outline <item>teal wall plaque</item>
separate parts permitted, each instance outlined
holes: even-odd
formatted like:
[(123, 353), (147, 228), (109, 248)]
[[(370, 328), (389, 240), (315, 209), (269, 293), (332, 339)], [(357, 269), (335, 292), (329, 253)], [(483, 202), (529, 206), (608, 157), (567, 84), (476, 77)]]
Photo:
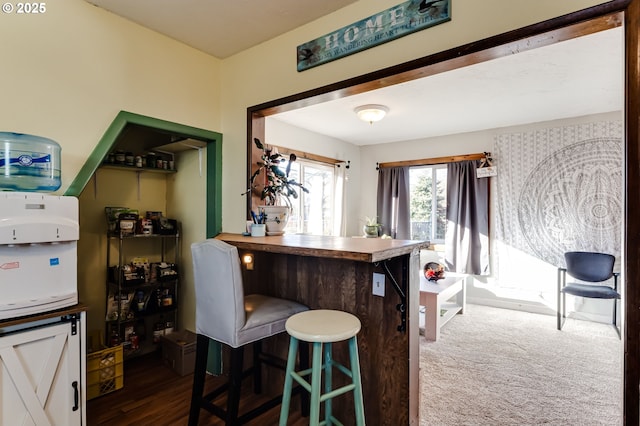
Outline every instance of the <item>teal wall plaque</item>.
[(434, 1), (420, 0), (410, 0), (318, 38), (297, 46), (297, 70), (302, 71), (358, 52), (432, 26), (451, 20), (450, 14), (451, 0), (438, 0)]

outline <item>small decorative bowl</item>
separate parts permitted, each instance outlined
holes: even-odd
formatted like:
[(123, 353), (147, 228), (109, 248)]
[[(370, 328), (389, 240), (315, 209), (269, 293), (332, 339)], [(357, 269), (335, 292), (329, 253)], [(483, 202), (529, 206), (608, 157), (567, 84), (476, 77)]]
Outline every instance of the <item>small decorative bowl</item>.
[(425, 264), (424, 271), (424, 276), (430, 281), (436, 281), (440, 279), (444, 278), (444, 266), (436, 262), (429, 262)]

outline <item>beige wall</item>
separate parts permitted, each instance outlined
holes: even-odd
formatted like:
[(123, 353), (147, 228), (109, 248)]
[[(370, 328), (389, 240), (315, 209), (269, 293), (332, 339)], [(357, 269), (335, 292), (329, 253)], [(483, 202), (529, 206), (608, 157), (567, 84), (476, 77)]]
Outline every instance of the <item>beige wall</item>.
[[(218, 132), (221, 127), (220, 98), (220, 60), (212, 57), (91, 5), (83, 0), (59, 0), (47, 3), (47, 13), (37, 16), (0, 15), (0, 30), (2, 66), (0, 82), (0, 130), (40, 135), (57, 141), (62, 147), (62, 186), (58, 193), (64, 192), (119, 111), (123, 110)], [(104, 205), (124, 204), (136, 208), (138, 203), (128, 195), (121, 200), (93, 199), (93, 181), (82, 196), (94, 201), (81, 205), (81, 237), (79, 255), (79, 289), (81, 301), (90, 304), (89, 328), (99, 328), (104, 317)], [(185, 264), (189, 264), (188, 242), (205, 238), (204, 192), (206, 174), (199, 175), (198, 152), (179, 155), (177, 167), (181, 172), (170, 189), (167, 198), (156, 199), (157, 209), (180, 217), (184, 224), (183, 254)], [(194, 299), (191, 285), (185, 281), (182, 326), (194, 329)], [(115, 194), (129, 194), (128, 186), (111, 180), (99, 180), (99, 197), (107, 196), (105, 190), (111, 188)]]
[[(3, 66), (0, 75), (0, 130), (35, 134), (56, 140), (62, 147), (62, 193), (72, 181), (118, 112), (124, 110), (223, 133), (223, 229), (233, 231), (243, 229), (246, 202), (238, 195), (245, 189), (246, 121), (247, 107), (363, 74), (604, 2), (591, 0), (560, 2), (556, 0), (484, 0), (457, 0), (452, 3), (452, 21), (300, 73), (296, 71), (295, 46), (397, 4), (399, 0), (361, 0), (337, 12), (222, 61), (148, 30), (80, 0), (59, 0), (47, 3), (47, 13), (36, 16), (0, 15), (0, 52)], [(190, 242), (204, 237), (204, 186), (198, 175), (182, 175), (167, 204), (182, 203), (175, 211), (189, 227), (182, 248), (189, 248)], [(190, 282), (185, 282), (183, 326), (193, 329), (195, 304)], [(94, 262), (94, 254), (89, 250), (79, 254), (79, 262)], [(190, 153), (184, 161), (194, 165), (197, 153)], [(104, 292), (103, 283), (96, 283), (94, 291)], [(82, 220), (94, 220), (93, 214)], [(103, 221), (102, 213), (96, 220)]]
[(39, 15), (2, 14), (0, 22), (0, 55), (2, 62), (0, 85), (0, 130), (35, 134), (53, 139), (62, 146), (62, 192), (68, 187), (117, 113), (123, 110), (216, 131), (220, 128), (219, 60), (111, 14), (82, 0), (60, 0), (47, 3), (47, 12)]
[(223, 191), (223, 199), (231, 201), (223, 204), (223, 229), (231, 231), (242, 228), (245, 204), (242, 199), (235, 201), (235, 194), (242, 192), (246, 182), (245, 167), (241, 166), (246, 154), (246, 111), (247, 107), (319, 87), (421, 57), (447, 49), (605, 2), (584, 0), (567, 2), (552, 0), (531, 1), (527, 0), (499, 1), (456, 0), (452, 2), (451, 21), (303, 72), (296, 72), (296, 46), (352, 23), (399, 3), (398, 0), (361, 0), (334, 13), (288, 33), (236, 55), (223, 61), (221, 77), (222, 103), (222, 129), (225, 139), (223, 148), (225, 185)]
[[(195, 295), (193, 289), (193, 275), (190, 267), (191, 258), (188, 241), (196, 241), (203, 238), (204, 230), (196, 224), (204, 221), (205, 197), (193, 195), (205, 193), (206, 181), (205, 149), (201, 155), (194, 149), (175, 154), (177, 174), (164, 174), (151, 172), (138, 174), (137, 170), (127, 171), (101, 169), (95, 174), (79, 197), (81, 237), (78, 243), (78, 287), (81, 301), (91, 307), (87, 314), (88, 330), (100, 330), (104, 328), (106, 293), (104, 286), (106, 281), (106, 267), (118, 265), (118, 254), (116, 240), (111, 241), (110, 263), (106, 264), (107, 252), (106, 222), (104, 206), (136, 208), (143, 217), (146, 211), (161, 211), (167, 218), (180, 218), (181, 232), (179, 267), (181, 277), (178, 294), (179, 300), (178, 327), (195, 330)], [(124, 262), (129, 264), (133, 257), (148, 257), (151, 262), (160, 261), (160, 241), (152, 239), (148, 244), (127, 240), (124, 249)], [(173, 251), (169, 251), (166, 261), (173, 262)]]
[(308, 152), (343, 161), (350, 161), (350, 167), (347, 172), (346, 193), (347, 198), (345, 216), (346, 222), (345, 227), (347, 235), (359, 235), (362, 230), (362, 222), (358, 218), (361, 200), (360, 195), (360, 174), (361, 170), (360, 159), (360, 147), (343, 141), (293, 126), (287, 124), (278, 120), (267, 118), (265, 128), (265, 138), (269, 143), (298, 150), (304, 152)]
[[(365, 194), (375, 194), (377, 187), (377, 174), (375, 168), (376, 162), (389, 162), (410, 160), (414, 159), (431, 158), (493, 151), (495, 137), (500, 134), (529, 131), (533, 129), (540, 129), (572, 125), (600, 121), (619, 121), (624, 117), (620, 111), (604, 114), (600, 114), (546, 122), (532, 123), (526, 125), (492, 129), (482, 131), (451, 135), (387, 144), (365, 146), (361, 148), (361, 163), (363, 167), (361, 174), (361, 192)], [(366, 211), (375, 211), (376, 207), (375, 197), (362, 199), (362, 208)]]
[(179, 328), (195, 331), (195, 291), (193, 283), (192, 261), (190, 248), (191, 242), (200, 241), (206, 237), (206, 219), (205, 215), (206, 199), (206, 149), (201, 151), (191, 150), (180, 153), (176, 158), (176, 166), (179, 172), (174, 175), (168, 187), (167, 200), (167, 211), (169, 217), (180, 218), (181, 222), (181, 248), (179, 304), (180, 309), (179, 316)]
[[(166, 203), (167, 181), (166, 175), (157, 173), (142, 173), (139, 180), (136, 171), (127, 172), (105, 169), (100, 169), (93, 177), (79, 198), (81, 235), (78, 244), (78, 288), (81, 301), (91, 307), (88, 313), (88, 330), (103, 329), (105, 314), (105, 298), (106, 266), (114, 266), (118, 264), (118, 254), (116, 241), (112, 241), (109, 265), (106, 262), (107, 253), (106, 220), (104, 206), (136, 208), (143, 216), (148, 211), (161, 211), (167, 215)], [(128, 245), (124, 251), (124, 263), (130, 263), (133, 257), (148, 257), (150, 262), (159, 262), (159, 245), (147, 244), (141, 245), (136, 241), (127, 241)]]

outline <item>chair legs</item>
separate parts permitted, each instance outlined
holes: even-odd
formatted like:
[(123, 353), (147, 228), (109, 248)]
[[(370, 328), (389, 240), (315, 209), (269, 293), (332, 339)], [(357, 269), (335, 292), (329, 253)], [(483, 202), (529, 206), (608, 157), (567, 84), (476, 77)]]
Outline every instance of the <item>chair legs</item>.
[(258, 394), (262, 393), (262, 364), (261, 360), (262, 346), (261, 340), (253, 343), (253, 379), (254, 393)]
[[(254, 393), (261, 393), (262, 388), (261, 365), (263, 363), (282, 368), (281, 359), (279, 364), (273, 357), (263, 353), (261, 342), (253, 342), (253, 360), (254, 364), (251, 369), (244, 371), (243, 367), (244, 353), (244, 347), (230, 348), (229, 381), (206, 395), (203, 395), (205, 384), (209, 342), (209, 338), (198, 333), (197, 337), (194, 375), (188, 425), (197, 426), (199, 419), (200, 410), (204, 409), (224, 420), (226, 425), (240, 425), (279, 405), (282, 399), (281, 395), (272, 398), (261, 405), (243, 414), (239, 414), (239, 405), (241, 393), (241, 385), (244, 378), (252, 374), (254, 383)], [(300, 348), (300, 366), (308, 369), (309, 357), (307, 344), (303, 344)], [(309, 399), (302, 392), (302, 416), (308, 416), (309, 408)], [(219, 396), (227, 391), (227, 404), (225, 408), (212, 403)], [(292, 394), (299, 393), (299, 387), (294, 387)]]
[(243, 365), (244, 351), (242, 346), (240, 347), (231, 349), (229, 385), (228, 390), (226, 416), (225, 420), (227, 425), (233, 425), (238, 424), (238, 411), (241, 387), (243, 376)]
[[(242, 366), (243, 348), (232, 348), (229, 377), (229, 381), (216, 389), (207, 395), (203, 395), (205, 382), (209, 343), (209, 338), (198, 333), (196, 347), (196, 356), (189, 418), (188, 423), (189, 426), (197, 426), (199, 419), (200, 410), (203, 408), (220, 418), (225, 420), (226, 425), (234, 425), (238, 424), (238, 410), (240, 395), (240, 387), (243, 376)], [(226, 410), (211, 402), (216, 398), (227, 390), (228, 391), (227, 404)]]
[(562, 290), (566, 283), (566, 270), (563, 268), (559, 268), (557, 274), (557, 329), (561, 330), (564, 323), (565, 313), (565, 304), (566, 302), (565, 295)]
[[(566, 294), (560, 291), (562, 287), (559, 279), (558, 286), (557, 313), (557, 329), (561, 331), (566, 319)], [(621, 331), (618, 326), (617, 319), (617, 309), (618, 299), (612, 299), (613, 303), (613, 308), (612, 325), (616, 332), (619, 338), (621, 338)]]
[(193, 385), (192, 390), (192, 394), (188, 424), (190, 426), (196, 426), (198, 423), (204, 386), (205, 381), (209, 339), (205, 336), (198, 334), (197, 337)]
[(612, 324), (619, 338), (621, 339), (621, 330), (619, 326), (618, 328), (617, 313), (617, 308), (618, 300), (620, 299), (613, 299), (613, 313)]
[[(279, 397), (266, 403), (262, 406), (245, 415), (239, 416), (239, 406), (242, 380), (248, 376), (249, 371), (243, 371), (244, 347), (231, 348), (228, 382), (220, 386), (208, 394), (203, 396), (205, 381), (209, 342), (209, 337), (198, 334), (197, 339), (195, 368), (188, 426), (197, 426), (199, 418), (200, 409), (204, 408), (211, 413), (224, 420), (226, 425), (239, 425), (276, 405), (279, 401)], [(224, 409), (212, 402), (227, 390), (227, 405)]]
[(566, 297), (565, 293), (559, 293), (558, 296), (557, 319), (557, 329), (561, 331), (566, 319)]

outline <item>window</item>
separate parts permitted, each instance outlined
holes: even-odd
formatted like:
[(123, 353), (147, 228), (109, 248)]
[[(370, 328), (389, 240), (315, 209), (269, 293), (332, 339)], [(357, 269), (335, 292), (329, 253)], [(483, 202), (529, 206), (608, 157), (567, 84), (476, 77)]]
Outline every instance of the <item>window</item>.
[(410, 203), (411, 239), (426, 240), (435, 243), (444, 243), (446, 227), (446, 198), (447, 170), (446, 165), (437, 165), (421, 167), (410, 167)]
[[(291, 166), (290, 177), (303, 184), (308, 189), (309, 193), (298, 190), (298, 199), (290, 197), (293, 210), (285, 231), (287, 234), (300, 233), (316, 235), (332, 235), (334, 222), (334, 166), (298, 158)], [(285, 171), (286, 162), (279, 166)]]

